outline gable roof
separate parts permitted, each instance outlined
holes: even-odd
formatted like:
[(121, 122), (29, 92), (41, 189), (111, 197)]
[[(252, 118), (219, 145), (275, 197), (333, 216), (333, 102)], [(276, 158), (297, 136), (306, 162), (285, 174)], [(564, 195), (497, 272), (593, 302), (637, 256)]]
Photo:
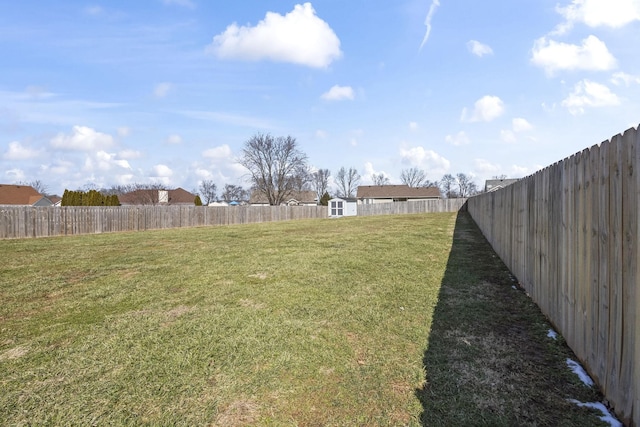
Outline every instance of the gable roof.
[(117, 196), (121, 205), (152, 205), (159, 204), (159, 192), (163, 191), (167, 191), (168, 195), (168, 205), (183, 204), (193, 205), (195, 201), (195, 195), (181, 188), (171, 190), (145, 189), (136, 190)]
[(178, 188), (173, 190), (168, 190), (169, 204), (194, 204), (196, 195), (185, 190), (181, 188)]
[[(288, 197), (283, 200), (283, 203), (286, 203), (292, 200), (295, 200), (300, 203), (307, 204), (316, 203), (317, 196), (315, 191), (292, 191)], [(252, 204), (269, 204), (268, 200), (265, 194), (261, 192), (257, 191), (253, 191), (250, 198), (249, 203)]]
[(362, 199), (367, 198), (374, 199), (378, 198), (382, 199), (397, 198), (418, 199), (433, 198), (441, 198), (440, 190), (436, 187), (410, 187), (407, 185), (374, 185), (372, 186), (359, 186), (357, 190), (357, 198)]
[(33, 206), (45, 197), (39, 193), (32, 186), (20, 185), (14, 185), (0, 184), (0, 205), (18, 205)]

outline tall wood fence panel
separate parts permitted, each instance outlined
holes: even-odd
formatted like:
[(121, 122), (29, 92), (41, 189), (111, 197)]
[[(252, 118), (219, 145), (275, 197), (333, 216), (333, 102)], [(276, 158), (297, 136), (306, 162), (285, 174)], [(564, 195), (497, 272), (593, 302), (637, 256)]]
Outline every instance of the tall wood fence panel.
[(110, 207), (52, 207), (0, 206), (0, 239), (42, 237), (134, 231), (183, 227), (191, 227), (253, 223), (275, 221), (323, 218), (328, 218), (327, 208), (320, 206), (269, 206), (265, 207), (249, 206), (226, 207), (180, 206), (132, 206)]
[(639, 249), (640, 133), (635, 129), (629, 129), (623, 134), (578, 153), (501, 190), (468, 199), (468, 210), (494, 249), (558, 330), (599, 386), (621, 420), (627, 425), (640, 426), (640, 330)]
[(456, 199), (441, 199), (414, 201), (388, 203), (366, 204), (357, 204), (357, 212), (358, 216), (389, 215), (427, 213), (450, 212), (458, 212), (465, 204), (467, 198), (460, 198)]

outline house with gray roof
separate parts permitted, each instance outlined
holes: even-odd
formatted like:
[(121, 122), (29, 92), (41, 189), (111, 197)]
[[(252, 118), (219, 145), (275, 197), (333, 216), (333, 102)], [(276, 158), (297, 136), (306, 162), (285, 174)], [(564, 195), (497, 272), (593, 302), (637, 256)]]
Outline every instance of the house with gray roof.
[(358, 186), (356, 199), (361, 204), (385, 203), (410, 201), (431, 200), (442, 198), (440, 191), (437, 187), (410, 187), (407, 185), (373, 185), (369, 186)]

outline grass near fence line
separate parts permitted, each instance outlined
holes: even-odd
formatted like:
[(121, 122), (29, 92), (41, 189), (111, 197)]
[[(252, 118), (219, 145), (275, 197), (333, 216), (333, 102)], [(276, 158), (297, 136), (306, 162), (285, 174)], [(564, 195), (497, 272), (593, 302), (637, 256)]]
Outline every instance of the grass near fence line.
[[(557, 425), (596, 425), (597, 417), (565, 400), (598, 398), (595, 391), (585, 390), (565, 372), (564, 359), (570, 353), (562, 342), (547, 342), (544, 318), (522, 292), (513, 290), (505, 280), (508, 274), (479, 237), (476, 229), (449, 213), (306, 221), (42, 239), (0, 241), (0, 425), (207, 425), (226, 426), (497, 425), (543, 425), (550, 420), (561, 421)], [(525, 339), (533, 344), (521, 348)]]

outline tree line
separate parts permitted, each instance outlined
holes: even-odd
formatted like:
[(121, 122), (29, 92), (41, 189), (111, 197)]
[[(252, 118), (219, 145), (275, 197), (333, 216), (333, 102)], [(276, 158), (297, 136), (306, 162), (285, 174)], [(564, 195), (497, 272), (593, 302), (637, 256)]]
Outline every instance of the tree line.
[[(256, 134), (245, 142), (240, 162), (249, 172), (253, 190), (263, 194), (271, 205), (278, 205), (282, 203), (296, 191), (314, 190), (319, 201), (328, 200), (331, 172), (327, 169), (310, 170), (307, 157), (299, 148), (295, 139), (290, 136), (282, 137), (275, 137), (269, 134)], [(480, 191), (470, 176), (463, 173), (444, 175), (440, 181), (429, 181), (425, 171), (414, 167), (402, 171), (400, 179), (402, 183), (412, 187), (437, 187), (445, 198), (468, 197), (476, 194)], [(336, 186), (334, 195), (343, 198), (354, 198), (361, 181), (361, 176), (355, 167), (341, 167), (335, 174), (334, 181)], [(390, 185), (390, 179), (381, 173), (372, 175), (373, 185)]]

